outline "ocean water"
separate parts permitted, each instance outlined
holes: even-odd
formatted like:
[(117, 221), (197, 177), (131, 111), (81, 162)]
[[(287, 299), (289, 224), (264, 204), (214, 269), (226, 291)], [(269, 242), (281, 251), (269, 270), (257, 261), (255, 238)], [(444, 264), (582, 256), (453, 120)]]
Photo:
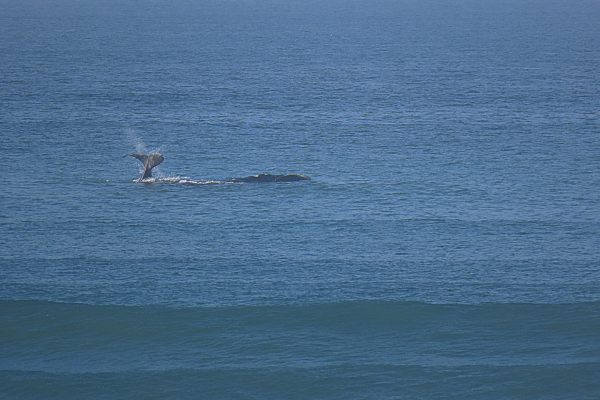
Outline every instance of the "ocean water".
[[(15, 399), (594, 399), (600, 398), (600, 5), (596, 0), (395, 0), (108, 0), (0, 0), (0, 398)], [(225, 183), (227, 178), (264, 173), (306, 173), (311, 181), (283, 183)], [(123, 154), (155, 151), (166, 157), (149, 183), (138, 183), (141, 165)]]

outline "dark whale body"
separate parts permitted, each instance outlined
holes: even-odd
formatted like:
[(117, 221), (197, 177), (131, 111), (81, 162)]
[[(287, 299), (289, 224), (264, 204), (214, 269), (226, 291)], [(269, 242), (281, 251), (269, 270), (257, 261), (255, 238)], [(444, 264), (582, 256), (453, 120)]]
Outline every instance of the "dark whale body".
[(152, 176), (151, 169), (163, 162), (164, 158), (158, 153), (154, 153), (147, 155), (137, 153), (128, 154), (123, 156), (123, 158), (130, 156), (135, 158), (142, 162), (144, 167), (144, 171), (138, 182), (140, 182)]
[(254, 175), (242, 178), (233, 178), (228, 180), (228, 182), (243, 182), (247, 183), (264, 182), (291, 182), (305, 180), (311, 180), (308, 176), (300, 174), (292, 174), (274, 175), (266, 173), (262, 174)]
[[(259, 174), (241, 178), (231, 178), (226, 180), (225, 182), (243, 183), (268, 182), (291, 182), (305, 180), (312, 180), (308, 176), (300, 174), (289, 174), (275, 175), (266, 173), (264, 174)], [(158, 153), (154, 153), (147, 155), (136, 153), (124, 155), (123, 158), (130, 156), (139, 160), (144, 165), (144, 172), (137, 182), (141, 182), (145, 179), (152, 177), (151, 169), (160, 164), (164, 161), (164, 157)]]

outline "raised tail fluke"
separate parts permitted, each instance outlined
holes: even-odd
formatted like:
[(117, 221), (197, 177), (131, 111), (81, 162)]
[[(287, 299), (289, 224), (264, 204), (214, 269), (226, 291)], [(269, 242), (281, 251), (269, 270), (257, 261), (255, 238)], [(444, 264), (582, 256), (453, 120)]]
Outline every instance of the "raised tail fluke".
[(147, 155), (137, 153), (133, 153), (129, 154), (123, 156), (123, 158), (130, 156), (135, 158), (139, 160), (144, 165), (144, 171), (138, 182), (144, 181), (142, 180), (152, 177), (151, 169), (160, 164), (164, 161), (164, 157), (163, 157), (158, 153), (154, 153)]

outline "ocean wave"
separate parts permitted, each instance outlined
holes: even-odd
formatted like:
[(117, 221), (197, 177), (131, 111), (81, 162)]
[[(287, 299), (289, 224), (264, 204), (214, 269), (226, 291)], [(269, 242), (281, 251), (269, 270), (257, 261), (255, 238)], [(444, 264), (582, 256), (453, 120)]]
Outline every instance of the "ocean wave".
[(517, 398), (540, 399), (594, 399), (600, 388), (598, 383), (600, 363), (574, 365), (494, 367), (478, 365), (450, 368), (446, 366), (430, 367), (415, 365), (351, 365), (345, 364), (316, 367), (309, 364), (304, 366), (275, 368), (259, 365), (252, 368), (234, 367), (188, 368), (100, 373), (52, 373), (21, 371), (3, 372), (0, 388), (8, 399), (67, 399), (71, 398), (116, 399), (214, 398), (289, 399), (400, 399), (434, 398), (447, 399), (508, 399)]
[[(317, 393), (318, 382), (343, 393), (356, 384), (356, 390), (379, 385), (389, 392), (398, 385), (424, 385), (436, 380), (436, 390), (450, 390), (455, 383), (464, 389), (478, 382), (493, 393), (506, 382), (526, 384), (539, 379), (562, 383), (555, 388), (581, 389), (595, 380), (588, 378), (600, 365), (600, 303), (558, 304), (492, 304), (468, 305), (407, 302), (354, 301), (324, 304), (177, 308), (158, 306), (106, 306), (36, 301), (0, 301), (0, 373), (3, 377), (2, 393), (24, 393), (37, 387), (47, 391), (49, 387), (85, 387), (87, 392), (110, 394), (108, 388), (121, 386), (136, 391), (127, 398), (143, 398), (152, 382), (180, 382), (176, 385), (186, 397), (197, 390), (219, 397), (230, 390), (255, 391), (256, 398), (280, 397), (285, 393)], [(154, 388), (151, 394), (164, 393), (162, 388)], [(29, 398), (39, 397), (36, 391)]]
[[(419, 359), (411, 361), (419, 364), (438, 363), (432, 358), (419, 358), (415, 349), (422, 348), (421, 356), (438, 348), (438, 362), (463, 364), (478, 363), (502, 364), (510, 360), (502, 355), (521, 354), (520, 360), (524, 363), (540, 361), (534, 354), (547, 346), (552, 348), (552, 353), (546, 350), (543, 363), (560, 362), (600, 361), (600, 339), (596, 336), (600, 328), (600, 303), (547, 305), (539, 304), (486, 304), (478, 305), (430, 304), (415, 302), (352, 301), (327, 304), (177, 308), (158, 306), (100, 306), (39, 301), (0, 301), (4, 358), (18, 355), (41, 356), (52, 349), (59, 353), (80, 350), (105, 350), (116, 355), (119, 348), (126, 353), (134, 349), (141, 353), (154, 354), (153, 346), (177, 349), (184, 358), (190, 344), (219, 351), (258, 356), (262, 352), (258, 347), (269, 341), (284, 354), (297, 346), (309, 348), (313, 345), (324, 346), (322, 350), (327, 353), (326, 343), (352, 355), (350, 343), (364, 348), (359, 352), (367, 361), (373, 353), (385, 358), (382, 349), (400, 347)], [(582, 347), (590, 350), (586, 356), (578, 352)], [(489, 357), (481, 357), (481, 351), (487, 352)], [(449, 350), (441, 351), (447, 345)]]

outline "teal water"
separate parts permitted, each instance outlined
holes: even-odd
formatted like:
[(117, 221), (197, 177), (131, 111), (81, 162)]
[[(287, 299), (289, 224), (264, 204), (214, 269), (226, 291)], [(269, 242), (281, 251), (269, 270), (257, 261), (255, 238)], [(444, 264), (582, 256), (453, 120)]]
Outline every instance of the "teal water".
[(3, 320), (3, 342), (2, 346), (3, 392), (15, 398), (54, 398), (91, 396), (101, 398), (341, 398), (449, 398), (530, 398), (593, 398), (598, 389), (600, 344), (597, 337), (600, 327), (598, 303), (551, 305), (531, 304), (439, 305), (410, 302), (380, 302), (366, 301), (290, 306), (251, 306), (171, 309), (157, 306), (132, 307), (79, 305), (33, 301), (4, 301), (0, 304)]
[[(0, 2), (0, 392), (17, 399), (126, 398), (309, 398), (596, 399), (600, 391), (600, 141), (600, 6), (595, 1), (335, 1), (131, 1), (119, 2), (7, 0)], [(227, 178), (263, 173), (306, 173), (312, 181), (272, 184), (224, 183)], [(151, 183), (138, 183), (140, 164), (125, 153), (159, 151), (165, 158)]]

